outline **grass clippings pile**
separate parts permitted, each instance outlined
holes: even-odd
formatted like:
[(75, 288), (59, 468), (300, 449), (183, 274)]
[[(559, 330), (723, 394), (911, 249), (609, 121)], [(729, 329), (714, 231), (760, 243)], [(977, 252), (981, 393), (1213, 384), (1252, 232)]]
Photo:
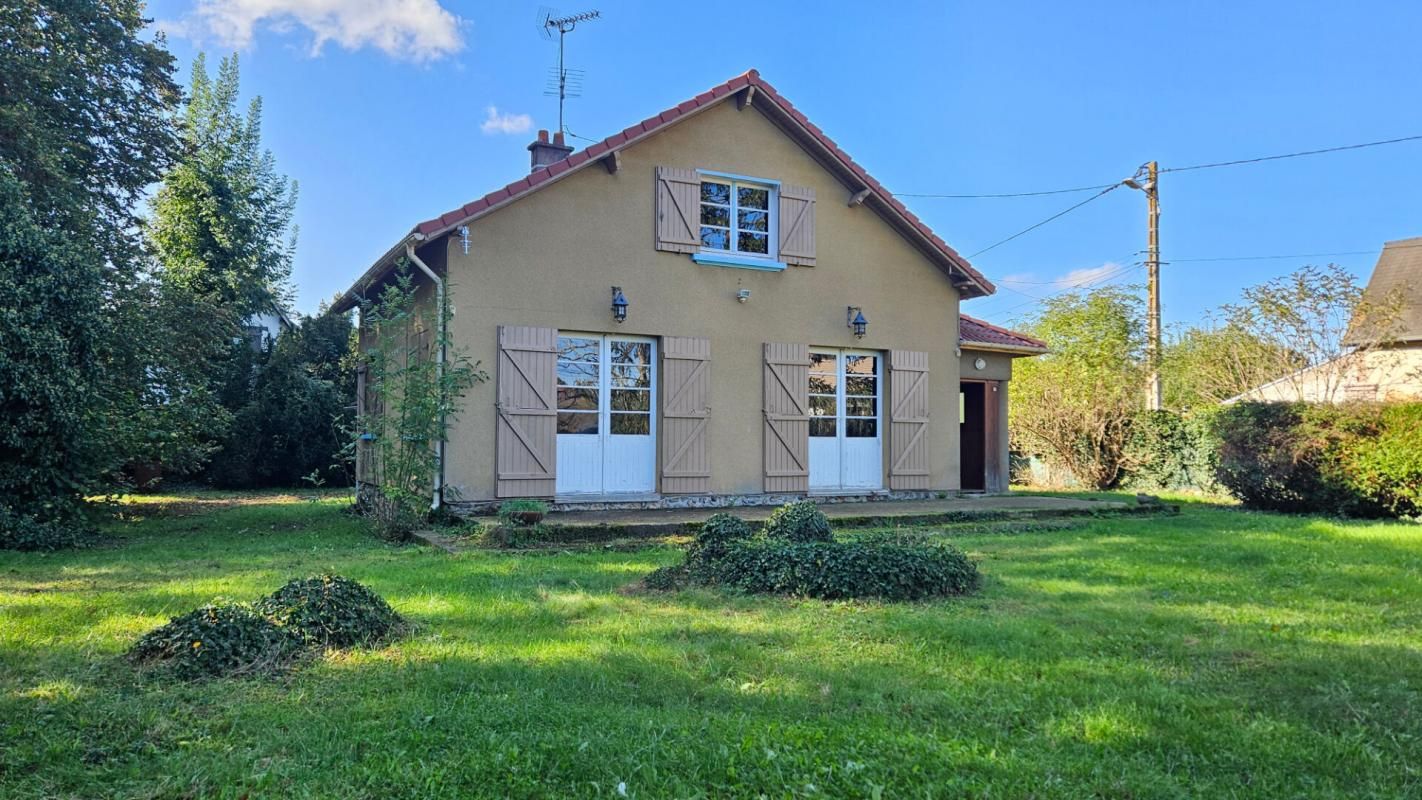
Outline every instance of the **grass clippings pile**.
[(379, 595), (357, 582), (336, 575), (322, 575), (291, 581), (255, 603), (217, 602), (184, 614), (141, 637), (128, 652), (129, 659), (141, 665), (165, 668), (183, 679), (271, 674), (282, 671), (315, 649), (368, 646), (390, 639), (404, 627), (404, 622)]

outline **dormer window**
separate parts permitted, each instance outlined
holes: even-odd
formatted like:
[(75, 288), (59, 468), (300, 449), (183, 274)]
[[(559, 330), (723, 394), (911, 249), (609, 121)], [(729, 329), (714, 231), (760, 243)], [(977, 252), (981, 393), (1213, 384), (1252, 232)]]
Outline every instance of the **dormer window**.
[(736, 178), (715, 176), (703, 173), (700, 188), (700, 239), (703, 250), (766, 258), (773, 257), (772, 241), (775, 229), (772, 213), (774, 184)]

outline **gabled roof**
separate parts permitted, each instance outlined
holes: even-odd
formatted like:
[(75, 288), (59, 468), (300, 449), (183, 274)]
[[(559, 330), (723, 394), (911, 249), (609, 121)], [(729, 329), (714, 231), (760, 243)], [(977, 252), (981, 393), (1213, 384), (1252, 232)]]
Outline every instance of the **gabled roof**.
[(1048, 349), (1046, 344), (1040, 340), (989, 323), (960, 313), (959, 338), (961, 346), (968, 349), (996, 350), (1028, 354), (1046, 353)]
[[(1422, 341), (1422, 237), (1386, 242), (1373, 271), (1363, 295), (1363, 302), (1386, 308), (1392, 303), (1394, 293), (1400, 296), (1401, 304), (1396, 329), (1387, 331), (1389, 341), (1403, 342)], [(1348, 345), (1373, 344), (1364, 331), (1350, 331), (1344, 342)]]
[(753, 69), (745, 73), (556, 162), (535, 170), (522, 178), (451, 211), (416, 225), (409, 235), (378, 260), (333, 306), (338, 311), (355, 306), (358, 293), (382, 275), (410, 237), (431, 240), (539, 189), (612, 156), (616, 152), (732, 97), (743, 97), (814, 154), (818, 160), (853, 188), (850, 193), (867, 192), (861, 203), (871, 205), (940, 265), (966, 297), (988, 296), (996, 290), (992, 284), (839, 147)]

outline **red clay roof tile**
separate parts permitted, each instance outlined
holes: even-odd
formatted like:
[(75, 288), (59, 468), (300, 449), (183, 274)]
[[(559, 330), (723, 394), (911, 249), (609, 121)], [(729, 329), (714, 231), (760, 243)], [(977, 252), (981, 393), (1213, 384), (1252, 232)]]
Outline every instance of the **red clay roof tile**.
[(1047, 349), (1046, 344), (1040, 340), (989, 323), (964, 314), (960, 314), (960, 340), (965, 343), (973, 343), (1045, 350)]

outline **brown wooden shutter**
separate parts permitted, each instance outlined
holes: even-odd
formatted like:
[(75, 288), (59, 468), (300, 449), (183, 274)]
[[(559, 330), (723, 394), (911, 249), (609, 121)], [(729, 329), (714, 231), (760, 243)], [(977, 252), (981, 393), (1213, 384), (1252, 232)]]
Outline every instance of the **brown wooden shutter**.
[(660, 430), (662, 464), (661, 491), (666, 494), (706, 493), (710, 491), (710, 460), (706, 431), (709, 418), (710, 372), (710, 344), (707, 338), (679, 337), (663, 337), (661, 350), (662, 402), (662, 422)]
[(552, 328), (500, 326), (498, 330), (496, 458), (497, 459), (497, 497), (551, 497), (555, 492), (556, 460), (556, 378), (557, 330)]
[(891, 490), (918, 490), (930, 488), (928, 425), (929, 420), (928, 375), (928, 353), (915, 351), (893, 350), (890, 354), (890, 459), (889, 484)]
[(788, 185), (782, 185), (779, 190), (779, 258), (789, 264), (804, 266), (815, 266), (816, 260), (815, 235), (815, 196), (813, 188)]
[(765, 492), (808, 492), (808, 400), (809, 346), (804, 344), (766, 343), (764, 347), (764, 419)]
[(682, 253), (695, 253), (700, 247), (699, 225), (700, 179), (697, 171), (659, 166), (656, 170), (656, 249)]
[(1000, 434), (1002, 421), (1001, 409), (1004, 381), (987, 381), (984, 386), (984, 435), (986, 452), (985, 459), (985, 491), (994, 493), (1006, 491), (1008, 481), (1002, 458)]

